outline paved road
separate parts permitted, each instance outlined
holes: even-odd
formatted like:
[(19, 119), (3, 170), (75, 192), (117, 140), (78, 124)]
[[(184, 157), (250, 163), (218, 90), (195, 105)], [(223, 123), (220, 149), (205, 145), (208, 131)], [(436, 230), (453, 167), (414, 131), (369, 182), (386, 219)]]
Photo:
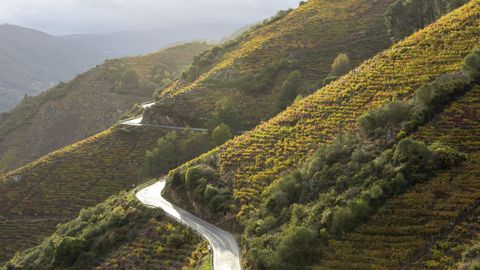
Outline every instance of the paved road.
[(197, 217), (170, 203), (162, 197), (162, 193), (165, 187), (165, 181), (164, 179), (143, 189), (136, 193), (136, 197), (144, 204), (151, 207), (160, 208), (175, 219), (196, 231), (208, 240), (213, 251), (213, 270), (241, 270), (240, 257), (240, 249), (233, 236), (229, 233)]

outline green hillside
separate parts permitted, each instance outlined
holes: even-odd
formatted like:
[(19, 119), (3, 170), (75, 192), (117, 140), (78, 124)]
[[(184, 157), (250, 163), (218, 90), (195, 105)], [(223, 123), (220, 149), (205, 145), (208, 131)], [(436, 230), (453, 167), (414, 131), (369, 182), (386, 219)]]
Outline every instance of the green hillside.
[(478, 201), (480, 197), (478, 153), (479, 148), (480, 124), (479, 120), (480, 110), (478, 104), (480, 97), (480, 86), (476, 88), (449, 106), (440, 116), (417, 132), (414, 137), (428, 142), (441, 141), (468, 154), (467, 162), (456, 168), (443, 171), (426, 183), (419, 184), (404, 194), (390, 201), (367, 222), (356, 229), (344, 239), (331, 241), (324, 269), (397, 269), (401, 268), (416, 269), (455, 269), (468, 245), (478, 240), (480, 229), (478, 222)]
[(44, 237), (54, 232), (56, 224), (65, 222), (75, 217), (81, 209), (92, 206), (121, 191), (130, 189), (140, 182), (138, 174), (146, 152), (165, 132), (154, 129), (123, 129), (114, 128), (52, 153), (30, 164), (0, 176), (0, 194), (0, 240), (2, 244), (0, 248), (0, 261), (4, 262), (17, 251), (39, 244)]
[(156, 94), (160, 105), (151, 109), (151, 113), (146, 113), (146, 120), (152, 122), (162, 121), (154, 117), (157, 113), (167, 114), (192, 126), (205, 125), (204, 120), (214, 108), (216, 102), (224, 97), (230, 97), (236, 100), (236, 108), (240, 114), (244, 128), (252, 127), (275, 114), (278, 110), (275, 105), (281, 95), (283, 83), (292, 71), (299, 71), (305, 84), (304, 89), (298, 89), (293, 98), (299, 95), (305, 96), (318, 88), (330, 74), (332, 64), (337, 55), (344, 53), (348, 55), (353, 67), (391, 45), (384, 21), (384, 13), (395, 0), (372, 1), (368, 0), (344, 0), (338, 1), (310, 0), (291, 12), (283, 12), (263, 26), (255, 28), (237, 39), (203, 54), (195, 59), (191, 68), (182, 74), (181, 78)]
[[(237, 229), (239, 224), (245, 228), (244, 241), (244, 260), (248, 268), (263, 269), (274, 269), (274, 258), (287, 258), (281, 252), (282, 240), (291, 233), (299, 233), (293, 225), (306, 226), (313, 224), (309, 246), (316, 245), (321, 253), (322, 241), (332, 238), (324, 234), (318, 220), (327, 218), (326, 224), (335, 223), (335, 208), (329, 213), (319, 209), (306, 208), (304, 213), (315, 213), (310, 219), (302, 216), (302, 205), (283, 206), (278, 216), (268, 216), (263, 209), (275, 209), (275, 205), (289, 198), (269, 197), (284, 184), (286, 190), (292, 190), (294, 184), (278, 177), (289, 173), (300, 165), (321, 145), (329, 144), (338, 134), (357, 129), (355, 124), (359, 116), (392, 101), (411, 97), (418, 88), (435, 79), (443, 82), (445, 74), (459, 71), (464, 63), (464, 58), (480, 44), (479, 12), (480, 1), (470, 1), (467, 5), (442, 18), (437, 22), (364, 63), (357, 69), (299, 102), (268, 122), (172, 172), (170, 183), (172, 199), (179, 198), (178, 203), (202, 216), (225, 226)], [(440, 124), (435, 136), (424, 132), (430, 130), (440, 120), (435, 120), (417, 133), (413, 138), (426, 141), (428, 147), (440, 149), (432, 143), (437, 140), (467, 154), (467, 163), (448, 171), (447, 175), (459, 175), (458, 170), (465, 173), (454, 186), (440, 185), (437, 196), (424, 205), (420, 202), (432, 198), (427, 194), (418, 194), (423, 187), (426, 192), (435, 191), (437, 181), (445, 181), (445, 173), (432, 171), (423, 177), (431, 180), (415, 187), (397, 199), (387, 200), (387, 204), (365, 225), (358, 227), (349, 237), (348, 231), (345, 239), (334, 237), (327, 246), (325, 265), (333, 269), (394, 269), (410, 263), (422, 269), (431, 264), (448, 265), (441, 260), (450, 257), (453, 264), (458, 261), (462, 249), (442, 250), (447, 255), (439, 257), (439, 251), (443, 246), (437, 240), (445, 239), (454, 243), (445, 233), (453, 224), (472, 221), (464, 218), (469, 209), (476, 209), (477, 192), (474, 185), (466, 186), (476, 174), (468, 166), (474, 166), (476, 157), (468, 153), (475, 153), (478, 140), (475, 103), (478, 87), (459, 100), (440, 117), (448, 118), (453, 109), (455, 123), (452, 119)], [(205, 171), (205, 178), (215, 185), (230, 188), (236, 205), (227, 215), (215, 215), (217, 208), (197, 194), (201, 184), (199, 180), (190, 176), (192, 171)], [(324, 194), (317, 202), (330, 199), (338, 202), (333, 207), (346, 207), (350, 197), (360, 191), (346, 189), (351, 193), (335, 195)], [(336, 232), (335, 225), (328, 225), (327, 229), (343, 235), (343, 227)], [(307, 254), (297, 253), (296, 257), (308, 262)], [(418, 215), (419, 204), (430, 214)], [(321, 256), (313, 256), (311, 263), (321, 262)], [(400, 221), (391, 217), (395, 205), (399, 212), (395, 215)], [(217, 177), (209, 179), (211, 169), (215, 170)], [(341, 180), (327, 174), (334, 183)], [(431, 252), (422, 253), (425, 247), (432, 248)], [(403, 220), (400, 214), (412, 213)], [(356, 242), (364, 251), (358, 253)], [(342, 187), (342, 182), (334, 184), (336, 188)], [(464, 118), (459, 108), (466, 110)], [(412, 235), (414, 230), (418, 231), (419, 236)], [(278, 224), (291, 224), (284, 228)], [(385, 227), (375, 229), (375, 224)], [(196, 207), (191, 206), (191, 201), (195, 201)], [(399, 225), (398, 231), (391, 224)], [(433, 207), (438, 207), (438, 211), (431, 211)], [(397, 202), (405, 197), (406, 202)], [(205, 203), (204, 209), (197, 206)], [(466, 195), (460, 198), (454, 194)], [(209, 206), (212, 213), (206, 213)], [(349, 185), (346, 177), (344, 185)], [(378, 237), (371, 235), (378, 232)], [(417, 223), (426, 225), (418, 227)]]
[(160, 211), (145, 208), (135, 198), (132, 193), (121, 193), (94, 207), (82, 210), (78, 218), (58, 227), (55, 233), (43, 241), (39, 248), (27, 250), (17, 255), (5, 268), (9, 269), (140, 269), (193, 269), (204, 258), (206, 247), (198, 236), (188, 229), (183, 228), (167, 218)]
[[(90, 206), (123, 189), (127, 189), (142, 180), (137, 177), (146, 150), (154, 148), (156, 140), (164, 135), (163, 131), (113, 129), (70, 147), (61, 150), (12, 172), (6, 173), (3, 178), (10, 179), (0, 185), (2, 191), (1, 222), (0, 234), (3, 235), (1, 255), (4, 261), (15, 251), (30, 247), (39, 243), (43, 237), (52, 233), (56, 224), (61, 223), (74, 217), (80, 209)], [(102, 89), (107, 89), (115, 95), (131, 97), (131, 90), (136, 94), (143, 89), (148, 92), (154, 79), (158, 88), (170, 77), (154, 76), (169, 73), (162, 70), (163, 65), (171, 66), (178, 62), (178, 55), (185, 51), (208, 47), (210, 45), (194, 43), (168, 49), (155, 55), (108, 61), (104, 64), (80, 76), (70, 83), (60, 85), (43, 96), (27, 100), (13, 113), (2, 121), (1, 135), (6, 146), (11, 149), (2, 156), (4, 163), (7, 168), (22, 160), (21, 149), (32, 149), (30, 142), (38, 142), (30, 139), (30, 129), (43, 130), (45, 128), (33, 128), (41, 124), (51, 125), (36, 120), (38, 115), (51, 115), (47, 112), (57, 109), (56, 99), (63, 103), (66, 96), (78, 105), (78, 100), (84, 101), (83, 91), (77, 95), (75, 89), (88, 89), (92, 93)], [(372, 46), (364, 56), (353, 58), (356, 63), (386, 47), (389, 42), (384, 30), (382, 14), (388, 3), (384, 3), (379, 10), (366, 3), (365, 10), (374, 10), (368, 25), (372, 27), (379, 25), (378, 33), (380, 42), (371, 42)], [(300, 24), (310, 16), (314, 17), (319, 13), (324, 13), (322, 7), (329, 7), (328, 2), (316, 2), (315, 5), (310, 4), (294, 14), (295, 28), (300, 29)], [(321, 56), (332, 44), (328, 42), (302, 52), (298, 46), (290, 46), (284, 53), (317, 54)], [(280, 16), (261, 26), (257, 26), (255, 32), (275, 24), (277, 29), (290, 23), (278, 23), (287, 17)], [(85, 105), (97, 116), (110, 117), (114, 114), (91, 110), (92, 106), (88, 101), (91, 98), (102, 102), (103, 98), (91, 95)], [(39, 142), (57, 141), (55, 134), (50, 132), (50, 137), (35, 135)], [(134, 88), (123, 82), (131, 77), (132, 71), (139, 76)], [(336, 52), (329, 53), (325, 66), (321, 67), (327, 74)], [(367, 42), (367, 35), (351, 37), (353, 46), (362, 42)], [(337, 32), (331, 33), (322, 28), (321, 35), (339, 41)], [(338, 6), (340, 12), (347, 14), (346, 9), (351, 10), (350, 4)], [(367, 1), (352, 1), (354, 7), (361, 6)], [(254, 38), (257, 34), (253, 32), (239, 40)], [(329, 13), (320, 16), (331, 19), (335, 18)], [(317, 75), (314, 71), (310, 76), (312, 83)], [(68, 116), (68, 112), (58, 112), (54, 114)], [(20, 232), (14, 236), (10, 232), (14, 229)], [(74, 104), (66, 103), (65, 108), (72, 108)], [(291, 29), (289, 35), (283, 38), (293, 39)], [(53, 122), (52, 128), (62, 124)], [(55, 211), (61, 204), (63, 211)], [(265, 57), (271, 57), (264, 50)], [(95, 186), (95, 192), (88, 191)], [(93, 108), (102, 108), (102, 104)], [(306, 56), (301, 60), (311, 59)], [(35, 154), (28, 150), (28, 155)], [(275, 44), (280, 44), (278, 39)], [(162, 166), (168, 169), (172, 167)]]
[(217, 169), (224, 181), (233, 187), (234, 196), (242, 208), (238, 213), (242, 216), (254, 210), (261, 197), (261, 193), (280, 175), (303, 161), (319, 145), (330, 142), (341, 131), (352, 127), (356, 120), (362, 113), (378, 107), (394, 99), (400, 99), (412, 94), (415, 89), (424, 83), (430, 81), (443, 74), (459, 70), (465, 57), (479, 44), (479, 36), (478, 19), (475, 15), (479, 7), (479, 1), (471, 1), (468, 5), (441, 19), (436, 23), (417, 33), (382, 53), (369, 60), (339, 80), (319, 90), (310, 96), (292, 106), (271, 120), (260, 125), (252, 131), (240, 136), (192, 163), (197, 163), (208, 158), (216, 160)]
[(61, 84), (37, 96), (25, 98), (18, 106), (11, 111), (0, 116), (0, 171), (6, 171), (16, 168), (51, 152), (102, 131), (116, 122), (127, 110), (131, 109), (134, 104), (150, 100), (155, 89), (161, 87), (177, 77), (191, 62), (193, 57), (213, 46), (205, 43), (195, 42), (167, 48), (150, 55), (112, 60), (108, 60), (104, 63), (79, 76), (70, 82)]
[[(247, 269), (296, 269), (317, 264), (318, 268), (388, 269), (400, 266), (416, 268), (453, 266), (461, 260), (461, 254), (476, 239), (464, 236), (466, 232), (475, 234), (477, 190), (472, 180), (478, 178), (475, 169), (478, 140), (477, 105), (479, 89), (460, 72), (467, 56), (480, 44), (480, 0), (472, 0), (466, 5), (367, 61), (354, 70), (293, 105), (267, 122), (171, 172), (168, 185), (170, 198), (183, 207), (226, 228), (242, 233), (243, 260)], [(133, 173), (140, 167), (146, 149), (152, 148), (163, 132), (141, 129), (113, 129), (92, 139), (51, 155), (6, 175), (0, 191), (6, 195), (0, 205), (5, 205), (0, 222), (4, 222), (5, 259), (17, 250), (41, 243), (41, 237), (55, 232), (54, 223), (66, 221), (76, 215), (81, 207), (87, 207), (139, 181)], [(160, 105), (146, 113), (148, 117), (160, 119), (172, 100), (179, 106), (189, 106), (196, 120), (206, 115), (216, 101), (233, 93), (213, 86), (211, 78), (219, 71), (245, 72), (254, 65), (242, 65), (238, 63), (258, 63), (259, 70), (283, 56), (274, 54), (283, 51), (272, 45), (293, 44), (281, 39), (294, 40), (293, 29), (302, 37), (300, 21), (308, 28), (308, 22), (315, 21), (316, 26), (328, 19), (335, 20), (332, 24), (343, 30), (341, 22), (368, 20), (366, 14), (377, 14), (377, 27), (383, 29), (383, 11), (394, 1), (309, 1), (298, 9), (259, 28), (233, 45), (238, 47), (222, 56), (220, 61), (185, 87), (171, 88), (188, 80), (189, 71), (159, 94)], [(132, 268), (146, 267), (138, 257), (153, 258), (152, 250), (167, 242), (166, 249), (181, 249), (180, 256), (170, 258), (180, 266), (201, 241), (179, 241), (187, 247), (172, 247), (165, 238), (147, 248), (143, 238), (118, 239), (109, 233), (126, 228), (121, 221), (117, 227), (110, 227), (109, 216), (100, 213), (100, 217), (92, 220), (92, 228), (107, 226), (100, 234), (89, 234), (81, 213), (77, 220), (62, 226), (43, 244), (16, 256), (11, 262), (12, 266), (38, 268), (54, 262), (55, 253), (63, 251), (62, 241), (76, 243), (67, 257), (79, 266), (86, 261), (82, 256), (96, 251), (99, 239), (112, 238), (114, 247), (96, 255), (94, 264), (116, 267), (119, 262), (114, 260), (124, 254)], [(297, 201), (277, 191), (297, 191), (296, 169), (327, 151), (335, 160), (336, 148), (358, 147), (358, 143), (370, 151), (366, 164), (382, 158), (389, 167), (371, 179), (349, 183), (350, 178), (319, 173), (314, 177), (327, 178), (327, 189), (314, 192), (304, 201)], [(420, 98), (428, 109), (414, 111), (424, 119), (407, 125), (401, 114), (390, 113), (401, 119), (394, 123), (386, 122), (385, 129), (376, 122), (361, 143), (336, 138), (339, 134), (362, 133), (367, 125), (362, 123), (358, 131), (356, 119), (368, 112), (376, 117), (398, 105), (402, 111)], [(236, 109), (243, 114), (258, 114), (251, 105), (270, 104), (269, 109), (253, 117), (252, 124), (270, 112), (275, 100), (272, 95), (264, 100), (240, 94), (234, 104), (246, 104)], [(151, 216), (160, 220), (151, 222), (161, 228), (166, 220), (147, 210), (142, 216), (136, 212), (135, 222), (125, 222), (136, 232), (143, 232), (140, 223)], [(426, 102), (436, 85), (444, 83), (449, 94), (441, 97), (440, 107)], [(397, 191), (393, 191), (392, 172), (409, 172)], [(411, 149), (417, 166), (402, 161), (401, 149)], [(319, 72), (304, 72), (317, 79), (328, 75), (331, 63), (340, 51), (334, 51), (322, 77)], [(21, 223), (19, 236), (26, 240), (11, 239), (12, 222)], [(122, 203), (123, 195), (111, 199), (122, 204), (123, 210), (139, 206), (132, 202)], [(344, 166), (356, 165), (336, 163), (336, 174), (345, 176)], [(359, 253), (355, 245), (361, 246), (366, 239), (370, 245)], [(275, 83), (280, 84), (291, 74), (287, 72)], [(328, 201), (330, 208), (313, 208)], [(357, 206), (360, 211), (359, 217), (350, 215)], [(128, 249), (139, 244), (141, 252)], [(371, 31), (358, 39), (373, 37)], [(187, 119), (191, 116), (177, 115), (178, 119)], [(67, 212), (56, 211), (58, 204)], [(81, 223), (81, 229), (75, 230), (76, 223)], [(366, 199), (375, 205), (364, 205)], [(295, 48), (304, 48), (299, 41)], [(262, 52), (263, 58), (252, 53)], [(87, 184), (94, 178), (98, 183)], [(270, 35), (259, 35), (264, 30)], [(269, 43), (278, 38), (280, 43)], [(314, 81), (303, 77), (310, 84)], [(284, 25), (285, 31), (278, 30)]]

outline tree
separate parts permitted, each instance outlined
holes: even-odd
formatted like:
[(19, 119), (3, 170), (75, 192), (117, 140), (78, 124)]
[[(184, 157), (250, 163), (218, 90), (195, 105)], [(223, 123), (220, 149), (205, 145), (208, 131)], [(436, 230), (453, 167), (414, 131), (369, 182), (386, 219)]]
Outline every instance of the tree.
[(223, 123), (222, 123), (214, 129), (211, 134), (211, 140), (214, 145), (217, 146), (222, 144), (233, 137), (233, 134), (229, 126)]
[(209, 135), (205, 132), (201, 133), (190, 131), (182, 132), (178, 133), (173, 131), (158, 140), (154, 149), (147, 151), (144, 164), (144, 173), (148, 176), (156, 177), (162, 174), (183, 162), (191, 159), (202, 153), (206, 152), (211, 148)]
[(86, 247), (86, 241), (83, 239), (74, 237), (64, 236), (60, 241), (55, 249), (54, 256), (54, 265), (64, 268), (70, 267), (74, 264), (78, 257), (81, 253)]
[(301, 72), (297, 70), (290, 73), (290, 74), (283, 84), (281, 90), (280, 94), (277, 101), (276, 107), (276, 111), (278, 112), (282, 111), (292, 104), (296, 98), (306, 87)]
[(338, 54), (333, 63), (331, 68), (331, 72), (330, 75), (333, 76), (338, 76), (338, 77), (342, 76), (351, 70), (351, 63), (350, 59), (347, 54), (341, 53), (339, 54)]
[(177, 154), (181, 156), (182, 161), (192, 159), (202, 153), (207, 152), (210, 148), (210, 139), (207, 132), (200, 133), (192, 131), (188, 131), (185, 138), (179, 142), (180, 152)]
[(277, 259), (281, 264), (283, 269), (303, 269), (314, 260), (318, 253), (316, 238), (315, 233), (310, 229), (303, 226), (289, 228), (281, 241), (280, 242), (277, 251)]
[(241, 126), (240, 118), (238, 112), (232, 99), (228, 97), (223, 99), (222, 99), (216, 103), (216, 108), (211, 114), (210, 119), (207, 123), (207, 127), (211, 130), (216, 127), (223, 123), (227, 125), (234, 130), (238, 130)]
[(155, 177), (160, 175), (169, 169), (179, 164), (179, 154), (180, 150), (178, 142), (179, 141), (179, 137), (178, 133), (174, 131), (169, 133), (163, 137), (158, 140), (156, 147), (152, 150), (147, 151), (144, 164), (144, 170), (146, 175), (150, 176)]
[(480, 78), (480, 49), (474, 52), (466, 57), (464, 62), (463, 69), (468, 75), (472, 80), (479, 80)]
[(352, 230), (361, 222), (368, 216), (371, 211), (370, 206), (362, 199), (359, 199), (352, 201), (346, 206), (338, 208), (334, 211), (331, 227), (331, 232), (337, 235), (340, 235), (344, 233)]
[(415, 31), (423, 28), (431, 23), (432, 23), (445, 14), (469, 1), (467, 0), (398, 0), (393, 3), (385, 13), (385, 23), (390, 37), (392, 41), (398, 41), (411, 34)]

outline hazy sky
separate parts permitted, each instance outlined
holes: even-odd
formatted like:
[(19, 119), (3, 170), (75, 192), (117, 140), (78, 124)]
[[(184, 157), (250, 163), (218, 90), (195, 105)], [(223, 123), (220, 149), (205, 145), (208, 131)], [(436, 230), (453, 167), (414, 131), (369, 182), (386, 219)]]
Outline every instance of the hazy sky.
[(255, 22), (271, 16), (278, 10), (297, 6), (300, 0), (0, 0), (0, 24), (4, 23), (15, 24), (45, 31), (52, 34), (103, 33), (124, 30), (149, 30), (165, 28), (196, 23), (227, 23), (243, 25)]

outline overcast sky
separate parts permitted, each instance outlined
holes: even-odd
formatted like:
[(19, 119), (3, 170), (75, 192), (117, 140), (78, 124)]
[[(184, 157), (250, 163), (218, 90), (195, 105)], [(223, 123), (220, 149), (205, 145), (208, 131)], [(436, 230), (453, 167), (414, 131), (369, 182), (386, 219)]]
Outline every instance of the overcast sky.
[(150, 30), (175, 27), (176, 26), (203, 23), (226, 23), (243, 25), (256, 22), (273, 15), (279, 10), (297, 6), (300, 0), (0, 0), (0, 24), (5, 23), (14, 24), (37, 29), (56, 35), (87, 33), (102, 33), (126, 30)]

